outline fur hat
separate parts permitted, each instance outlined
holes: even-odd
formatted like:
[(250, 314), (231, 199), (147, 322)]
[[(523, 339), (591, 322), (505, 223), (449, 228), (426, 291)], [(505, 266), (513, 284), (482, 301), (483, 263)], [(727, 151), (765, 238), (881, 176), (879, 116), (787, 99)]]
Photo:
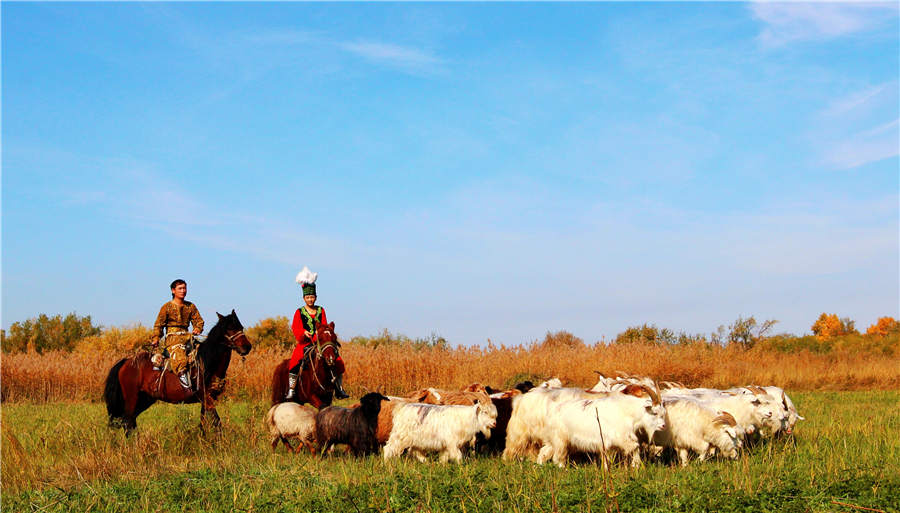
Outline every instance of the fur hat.
[(310, 271), (306, 265), (303, 268), (296, 277), (296, 282), (301, 285), (304, 296), (309, 295), (316, 295), (316, 288), (315, 284), (318, 274)]

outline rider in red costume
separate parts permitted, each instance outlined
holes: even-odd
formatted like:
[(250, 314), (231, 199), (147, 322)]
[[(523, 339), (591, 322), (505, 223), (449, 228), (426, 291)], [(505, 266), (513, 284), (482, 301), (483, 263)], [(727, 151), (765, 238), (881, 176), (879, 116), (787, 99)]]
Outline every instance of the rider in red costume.
[[(288, 388), (286, 399), (289, 400), (293, 398), (297, 378), (306, 361), (306, 353), (313, 348), (317, 338), (316, 330), (319, 325), (328, 324), (324, 308), (315, 304), (317, 298), (315, 282), (318, 273), (311, 273), (305, 266), (302, 272), (298, 274), (297, 281), (302, 285), (304, 304), (295, 311), (291, 327), (297, 343), (292, 354), (289, 364), (289, 373)], [(333, 383), (335, 387), (335, 398), (342, 399), (349, 397), (344, 390), (342, 384), (345, 367), (342, 357), (338, 356), (336, 360), (336, 375)]]

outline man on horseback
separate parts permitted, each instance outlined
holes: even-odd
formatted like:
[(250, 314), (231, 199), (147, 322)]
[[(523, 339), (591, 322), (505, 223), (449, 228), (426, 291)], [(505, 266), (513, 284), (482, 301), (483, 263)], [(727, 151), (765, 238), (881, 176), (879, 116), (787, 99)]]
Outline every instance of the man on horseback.
[[(317, 340), (317, 327), (328, 323), (324, 308), (315, 304), (317, 299), (315, 282), (317, 278), (317, 273), (311, 273), (305, 265), (303, 269), (298, 275), (296, 280), (301, 286), (305, 305), (297, 309), (293, 317), (291, 328), (297, 342), (288, 366), (288, 388), (285, 400), (291, 400), (294, 396), (298, 375), (309, 360), (309, 352), (315, 349), (315, 344)], [(335, 397), (342, 399), (349, 397), (344, 390), (342, 384), (345, 367), (342, 359), (339, 355), (336, 360), (336, 367), (337, 373), (333, 380), (333, 384), (335, 388)]]
[[(169, 363), (172, 371), (176, 373), (182, 386), (187, 389), (191, 388), (188, 373), (188, 359), (185, 345), (190, 343), (194, 335), (199, 335), (203, 330), (204, 322), (196, 306), (192, 303), (185, 300), (187, 289), (185, 280), (177, 279), (171, 283), (172, 300), (162, 306), (156, 319), (151, 337), (151, 343), (154, 349), (152, 360), (155, 366), (160, 367), (163, 361), (163, 356), (159, 347), (160, 340), (164, 338), (164, 349), (169, 353)], [(193, 331), (187, 331), (190, 324)]]

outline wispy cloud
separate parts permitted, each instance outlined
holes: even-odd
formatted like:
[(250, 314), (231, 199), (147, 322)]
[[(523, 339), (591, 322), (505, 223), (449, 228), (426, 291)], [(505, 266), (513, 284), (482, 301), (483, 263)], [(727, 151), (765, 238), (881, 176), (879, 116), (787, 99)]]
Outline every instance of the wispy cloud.
[(832, 117), (855, 111), (860, 109), (871, 103), (882, 93), (885, 92), (886, 88), (889, 84), (883, 84), (875, 86), (869, 87), (863, 90), (835, 100), (821, 113), (825, 116)]
[(759, 43), (766, 48), (779, 47), (792, 42), (812, 40), (825, 40), (866, 31), (881, 27), (886, 20), (898, 16), (898, 3), (791, 3), (780, 3), (758, 2), (750, 5), (750, 9), (754, 17), (764, 24), (758, 38)]
[(896, 117), (900, 103), (897, 80), (887, 83), (871, 86), (835, 99), (816, 115), (810, 137), (819, 149), (820, 161), (829, 168), (842, 170), (857, 168), (864, 165), (900, 155), (900, 124)]
[(265, 48), (267, 53), (276, 50), (296, 50), (302, 48), (308, 50), (315, 48), (333, 48), (352, 56), (361, 58), (371, 63), (396, 69), (410, 73), (433, 73), (442, 71), (445, 61), (429, 50), (417, 46), (403, 45), (388, 41), (359, 39), (353, 40), (339, 38), (325, 32), (319, 31), (288, 29), (272, 29), (228, 36), (228, 47), (243, 47), (244, 50)]
[(206, 103), (220, 102), (247, 88), (277, 70), (295, 67), (303, 73), (326, 74), (342, 68), (355, 59), (361, 58), (370, 63), (411, 75), (426, 76), (445, 72), (445, 60), (423, 46), (405, 45), (386, 40), (356, 39), (347, 35), (306, 28), (274, 27), (265, 28), (259, 27), (229, 31), (217, 31), (210, 25), (187, 17), (180, 8), (155, 4), (145, 8), (149, 15), (156, 16), (162, 26), (168, 27), (174, 43), (183, 47), (222, 77), (219, 86), (211, 92)]
[(340, 48), (374, 63), (381, 64), (412, 72), (432, 72), (439, 71), (443, 61), (431, 53), (417, 48), (388, 43), (372, 41), (338, 42)]
[(869, 163), (886, 159), (900, 155), (900, 129), (898, 129), (898, 119), (869, 130), (863, 131), (852, 135), (846, 139), (837, 143), (826, 151), (824, 158), (826, 163), (838, 169), (853, 169)]

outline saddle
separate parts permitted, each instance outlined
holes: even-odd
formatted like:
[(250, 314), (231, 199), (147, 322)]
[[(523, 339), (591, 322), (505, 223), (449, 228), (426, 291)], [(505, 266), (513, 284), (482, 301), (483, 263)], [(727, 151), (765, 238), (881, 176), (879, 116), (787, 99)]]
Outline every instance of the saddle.
[[(197, 355), (200, 345), (206, 340), (206, 336), (196, 335), (192, 335), (190, 339), (184, 344), (177, 344), (184, 348), (186, 359), (186, 369), (189, 382), (197, 367)], [(167, 346), (161, 352), (154, 354), (151, 358), (151, 362), (154, 366), (154, 370), (161, 370), (160, 381), (162, 377), (167, 371), (173, 372), (170, 365), (170, 355)], [(176, 335), (182, 333), (172, 333)]]

